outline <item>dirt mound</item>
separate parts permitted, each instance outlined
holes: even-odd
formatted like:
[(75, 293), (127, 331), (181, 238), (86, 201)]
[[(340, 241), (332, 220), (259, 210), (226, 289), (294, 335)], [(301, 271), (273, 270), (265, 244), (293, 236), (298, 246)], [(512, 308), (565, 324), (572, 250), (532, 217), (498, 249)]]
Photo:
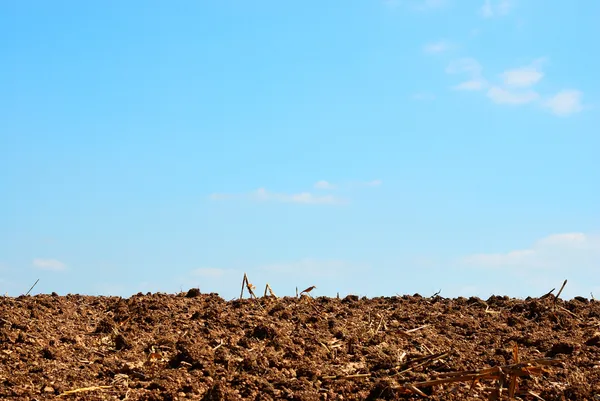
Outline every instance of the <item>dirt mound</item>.
[(550, 298), (517, 300), (506, 297), (445, 299), (410, 296), (367, 299), (350, 296), (343, 299), (319, 298), (266, 298), (226, 302), (217, 295), (192, 291), (176, 295), (158, 294), (139, 294), (130, 298), (44, 295), (0, 298), (0, 399), (13, 400), (74, 399), (91, 400), (239, 400), (337, 400), (418, 399), (426, 397), (436, 400), (499, 399), (511, 393), (528, 400), (597, 400), (600, 393), (600, 302), (579, 298), (566, 302)]

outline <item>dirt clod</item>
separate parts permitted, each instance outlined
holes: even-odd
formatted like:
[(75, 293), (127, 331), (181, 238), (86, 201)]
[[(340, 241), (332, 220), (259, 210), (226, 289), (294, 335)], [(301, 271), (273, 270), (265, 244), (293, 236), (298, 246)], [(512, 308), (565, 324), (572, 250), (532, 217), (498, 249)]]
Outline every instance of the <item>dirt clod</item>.
[(187, 298), (194, 298), (200, 296), (201, 294), (200, 290), (197, 288), (191, 288), (193, 289), (189, 289), (185, 296)]

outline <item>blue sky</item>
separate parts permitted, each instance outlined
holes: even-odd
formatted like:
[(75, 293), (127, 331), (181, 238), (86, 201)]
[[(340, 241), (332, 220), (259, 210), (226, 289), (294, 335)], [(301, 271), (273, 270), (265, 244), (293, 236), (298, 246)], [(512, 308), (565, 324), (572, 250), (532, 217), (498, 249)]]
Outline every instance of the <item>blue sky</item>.
[(244, 271), (261, 292), (267, 282), (278, 295), (292, 295), (296, 289), (316, 285), (315, 295), (355, 294), (373, 296), (411, 293), (489, 297), (492, 293), (522, 297), (540, 295), (569, 279), (564, 296), (596, 294), (600, 299), (600, 175), (599, 148), (600, 57), (595, 52), (600, 1), (556, 2), (550, 8), (544, 0), (349, 0), (288, 2), (276, 1), (112, 1), (100, 2), (60, 1), (4, 1), (0, 11), (0, 292), (19, 296), (39, 277), (34, 293), (78, 293), (128, 296), (139, 291), (176, 292), (194, 287), (230, 298), (237, 296)]

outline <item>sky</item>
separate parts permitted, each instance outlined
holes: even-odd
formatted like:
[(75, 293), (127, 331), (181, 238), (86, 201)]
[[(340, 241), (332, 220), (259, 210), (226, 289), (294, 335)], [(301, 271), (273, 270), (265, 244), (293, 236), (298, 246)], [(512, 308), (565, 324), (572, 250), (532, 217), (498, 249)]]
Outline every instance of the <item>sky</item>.
[(108, 0), (103, 2), (12, 0), (0, 2), (0, 294), (22, 295), (39, 279), (31, 294), (45, 293), (129, 296), (138, 292), (175, 293), (196, 287), (229, 299), (239, 296), (244, 272), (261, 295), (267, 282), (280, 297), (314, 285), (313, 296), (357, 295), (370, 297), (409, 294), (455, 296), (540, 296), (568, 280), (563, 297), (600, 295), (600, 79), (600, 58), (595, 50), (600, 32), (600, 2), (593, 0), (547, 2), (543, 0), (402, 0), (206, 1)]

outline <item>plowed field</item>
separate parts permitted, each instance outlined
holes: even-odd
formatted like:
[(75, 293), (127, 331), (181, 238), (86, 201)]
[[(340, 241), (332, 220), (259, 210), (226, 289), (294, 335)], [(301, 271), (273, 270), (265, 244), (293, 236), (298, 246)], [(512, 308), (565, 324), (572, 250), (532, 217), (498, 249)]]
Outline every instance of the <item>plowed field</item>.
[(368, 299), (351, 296), (344, 298), (267, 298), (226, 301), (215, 294), (202, 294), (194, 290), (179, 294), (139, 294), (129, 298), (43, 295), (0, 298), (0, 399), (13, 400), (79, 399), (84, 400), (238, 400), (336, 400), (425, 399), (441, 400), (506, 399), (510, 393), (525, 400), (600, 400), (600, 302), (581, 298), (565, 301), (551, 297), (519, 300), (506, 297), (445, 299), (441, 297), (404, 296)]

